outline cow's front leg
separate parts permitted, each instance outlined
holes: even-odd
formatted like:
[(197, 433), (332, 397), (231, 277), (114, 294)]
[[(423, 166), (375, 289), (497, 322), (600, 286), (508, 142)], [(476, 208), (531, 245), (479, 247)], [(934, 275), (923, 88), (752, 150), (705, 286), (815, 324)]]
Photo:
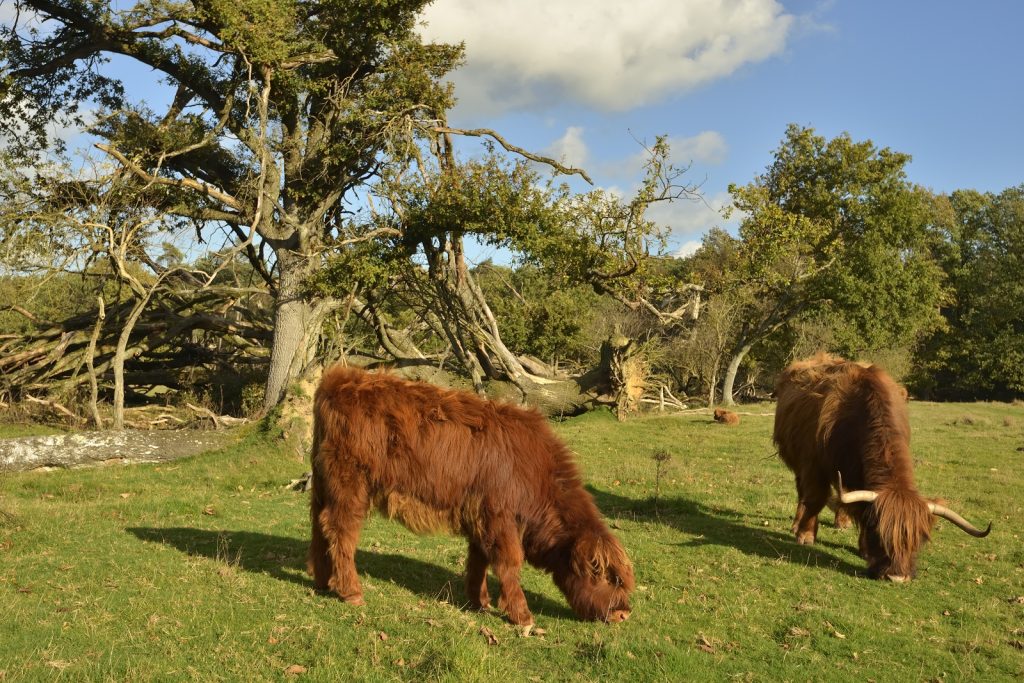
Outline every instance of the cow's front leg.
[(469, 543), (465, 581), (467, 597), (471, 606), (476, 609), (484, 610), (490, 607), (490, 598), (487, 586), (487, 576), (488, 560), (485, 553), (478, 543), (471, 540)]
[(491, 526), (493, 535), (490, 546), (487, 550), (489, 560), (500, 583), (501, 593), (498, 603), (499, 608), (504, 610), (511, 622), (518, 625), (529, 625), (534, 623), (533, 617), (527, 605), (526, 599), (520, 583), (520, 572), (525, 557), (517, 528), (511, 519), (502, 517)]
[(850, 529), (853, 525), (853, 521), (846, 507), (840, 503), (837, 496), (831, 495), (828, 500), (827, 505), (835, 514), (835, 526), (839, 529)]

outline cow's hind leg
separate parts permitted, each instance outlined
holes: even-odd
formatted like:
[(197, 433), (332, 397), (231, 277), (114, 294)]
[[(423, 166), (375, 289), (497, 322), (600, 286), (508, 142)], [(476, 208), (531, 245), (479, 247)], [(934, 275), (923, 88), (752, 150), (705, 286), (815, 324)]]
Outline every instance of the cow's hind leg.
[(804, 516), (806, 507), (804, 503), (804, 492), (799, 475), (796, 479), (797, 497), (797, 507), (791, 527), (791, 533), (796, 535), (800, 526), (800, 522)]
[(487, 609), (490, 605), (490, 598), (487, 586), (487, 575), (488, 561), (487, 556), (481, 547), (475, 542), (471, 540), (469, 544), (465, 580), (467, 597), (471, 606), (476, 609)]
[(332, 571), (332, 565), (328, 550), (328, 542), (321, 523), (321, 514), (323, 510), (323, 503), (314, 480), (310, 496), (311, 504), (310, 513), (312, 532), (312, 538), (308, 554), (307, 565), (308, 570), (313, 577), (316, 589), (320, 591), (327, 591)]
[(527, 605), (526, 599), (520, 583), (520, 573), (524, 558), (524, 553), (517, 528), (513, 520), (509, 517), (503, 515), (494, 518), (489, 528), (492, 535), (486, 544), (488, 558), (500, 583), (501, 593), (498, 603), (499, 608), (505, 611), (510, 621), (518, 625), (528, 625), (533, 623), (533, 617)]
[(840, 503), (838, 497), (834, 495), (830, 495), (827, 502), (827, 506), (835, 513), (835, 526), (839, 529), (850, 529), (853, 525), (853, 521), (846, 507)]
[(335, 592), (342, 600), (355, 604), (364, 604), (362, 592), (355, 566), (355, 556), (360, 530), (369, 508), (369, 499), (366, 482), (358, 475), (338, 477), (336, 472), (328, 482), (314, 474), (315, 489), (314, 494), (320, 496), (310, 510), (315, 517), (313, 521), (313, 541), (310, 561), (314, 574), (314, 580), (318, 588), (327, 588)]

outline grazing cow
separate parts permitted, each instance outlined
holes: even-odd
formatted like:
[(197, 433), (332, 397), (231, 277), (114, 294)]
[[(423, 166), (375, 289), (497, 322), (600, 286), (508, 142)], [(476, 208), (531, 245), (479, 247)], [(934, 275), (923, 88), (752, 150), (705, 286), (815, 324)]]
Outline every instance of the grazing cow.
[(915, 575), (917, 551), (929, 538), (935, 515), (946, 518), (973, 536), (983, 537), (991, 530), (981, 531), (947, 508), (922, 497), (915, 488), (909, 444), (910, 430), (905, 392), (879, 367), (821, 354), (808, 360), (795, 362), (783, 371), (776, 383), (777, 406), (773, 436), (782, 460), (796, 475), (798, 505), (792, 528), (799, 544), (814, 543), (817, 531), (817, 516), (829, 498), (831, 484), (839, 492), (841, 505), (860, 526), (859, 548), (872, 577), (904, 581)]
[(713, 417), (714, 421), (728, 425), (738, 425), (740, 422), (740, 416), (734, 412), (719, 408), (715, 408)]
[(346, 602), (364, 604), (354, 561), (358, 535), (370, 507), (420, 533), (442, 531), (464, 535), (469, 540), (465, 582), (470, 605), (481, 610), (490, 606), (486, 577), (489, 565), (496, 574), (501, 592), (498, 604), (514, 624), (525, 625), (534, 622), (518, 578), (524, 560), (550, 573), (579, 618), (615, 622), (629, 618), (629, 595), (634, 586), (633, 568), (623, 548), (602, 521), (592, 499), (584, 489), (571, 452), (555, 436), (539, 412), (484, 400), (470, 393), (447, 390), (389, 375), (338, 367), (326, 372), (315, 395), (311, 509), (312, 535), (308, 565), (319, 590), (331, 589)]

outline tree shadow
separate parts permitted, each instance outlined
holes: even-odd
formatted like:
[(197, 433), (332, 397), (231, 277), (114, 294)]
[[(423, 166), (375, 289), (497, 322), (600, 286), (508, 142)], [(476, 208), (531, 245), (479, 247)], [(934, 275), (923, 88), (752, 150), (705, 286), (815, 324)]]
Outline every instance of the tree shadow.
[(794, 564), (834, 568), (846, 574), (866, 576), (866, 568), (837, 557), (827, 549), (856, 553), (857, 535), (850, 536), (854, 546), (819, 539), (815, 545), (798, 545), (792, 535), (772, 530), (761, 525), (764, 520), (775, 518), (738, 512), (721, 506), (709, 506), (681, 497), (639, 500), (628, 498), (587, 486), (604, 515), (609, 518), (620, 517), (660, 523), (679, 531), (691, 537), (678, 545), (685, 547), (719, 546), (732, 547), (746, 554), (773, 560), (785, 559)]
[[(314, 585), (306, 570), (306, 558), (309, 542), (301, 539), (240, 530), (209, 530), (185, 527), (136, 527), (125, 530), (143, 541), (163, 543), (191, 556), (223, 561), (249, 572), (265, 575), (312, 589)], [(382, 582), (393, 583), (421, 596), (446, 602), (461, 609), (466, 607), (463, 576), (442, 567), (406, 556), (358, 548), (356, 558), (356, 567), (361, 574)], [(566, 606), (531, 591), (524, 591), (531, 610), (538, 615), (576, 620), (575, 614)], [(496, 582), (489, 576), (489, 589), (494, 600), (500, 592)]]

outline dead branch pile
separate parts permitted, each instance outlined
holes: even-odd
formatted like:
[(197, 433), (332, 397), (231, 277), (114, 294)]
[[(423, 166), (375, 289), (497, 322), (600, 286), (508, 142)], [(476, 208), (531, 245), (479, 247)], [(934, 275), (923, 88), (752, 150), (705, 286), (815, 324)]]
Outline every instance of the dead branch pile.
[[(236, 374), (249, 370), (256, 372), (267, 364), (272, 333), (269, 299), (237, 288), (212, 286), (198, 291), (178, 290), (161, 292), (153, 298), (132, 330), (126, 354), (125, 372), (128, 394), (145, 395), (159, 388), (180, 389), (222, 370)], [(66, 396), (89, 381), (90, 340), (98, 323), (99, 331), (91, 361), (100, 385), (109, 386), (113, 380), (111, 366), (118, 338), (132, 310), (132, 300), (107, 305), (101, 321), (99, 308), (61, 322), (41, 321), (19, 307), (8, 308), (28, 317), (33, 326), (27, 334), (0, 336), (0, 401), (48, 401), (58, 413), (62, 406), (51, 399), (56, 396)]]

